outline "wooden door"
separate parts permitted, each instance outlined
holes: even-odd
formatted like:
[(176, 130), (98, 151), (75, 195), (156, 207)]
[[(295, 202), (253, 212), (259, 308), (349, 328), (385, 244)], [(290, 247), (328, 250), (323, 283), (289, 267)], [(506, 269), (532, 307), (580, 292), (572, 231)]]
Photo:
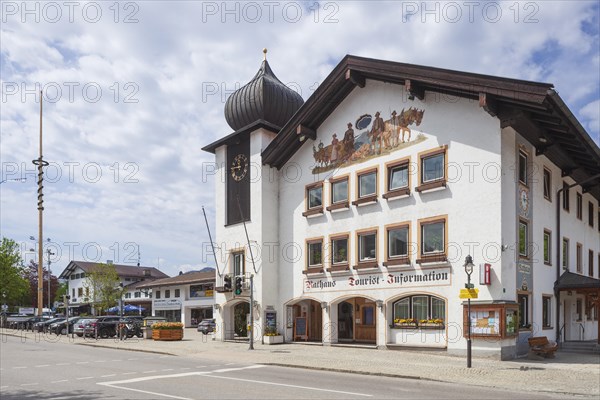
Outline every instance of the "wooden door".
[(314, 341), (322, 341), (322, 311), (319, 303), (314, 301), (310, 301), (309, 312), (309, 340)]
[(355, 318), (355, 341), (366, 342), (376, 342), (376, 307), (375, 303), (366, 301), (363, 299), (357, 299), (356, 303), (358, 311)]

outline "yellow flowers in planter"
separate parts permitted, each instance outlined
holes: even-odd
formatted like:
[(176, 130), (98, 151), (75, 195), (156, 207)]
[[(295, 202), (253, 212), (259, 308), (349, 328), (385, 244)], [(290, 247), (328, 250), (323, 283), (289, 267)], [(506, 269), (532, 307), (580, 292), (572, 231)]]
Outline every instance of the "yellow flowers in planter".
[(183, 323), (177, 322), (157, 322), (152, 325), (152, 329), (155, 330), (172, 330), (183, 329)]
[(412, 325), (416, 324), (416, 320), (414, 319), (394, 319), (394, 324), (403, 325)]

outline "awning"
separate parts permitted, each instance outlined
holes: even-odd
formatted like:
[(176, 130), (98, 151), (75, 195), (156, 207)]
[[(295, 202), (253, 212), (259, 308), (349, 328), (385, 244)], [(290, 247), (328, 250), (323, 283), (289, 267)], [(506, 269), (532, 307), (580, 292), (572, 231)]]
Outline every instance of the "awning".
[(600, 289), (600, 279), (596, 279), (591, 277), (570, 272), (566, 270), (555, 283), (554, 286), (555, 291), (569, 290), (586, 289)]

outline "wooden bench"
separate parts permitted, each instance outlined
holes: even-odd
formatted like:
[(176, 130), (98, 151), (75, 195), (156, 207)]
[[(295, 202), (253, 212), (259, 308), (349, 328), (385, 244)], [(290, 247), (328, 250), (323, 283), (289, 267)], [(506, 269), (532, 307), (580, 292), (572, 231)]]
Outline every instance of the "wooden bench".
[(528, 338), (528, 341), (530, 349), (530, 355), (535, 355), (542, 356), (548, 358), (553, 358), (555, 353), (558, 349), (558, 344), (554, 342), (550, 342), (547, 337), (543, 336), (544, 337), (532, 337)]

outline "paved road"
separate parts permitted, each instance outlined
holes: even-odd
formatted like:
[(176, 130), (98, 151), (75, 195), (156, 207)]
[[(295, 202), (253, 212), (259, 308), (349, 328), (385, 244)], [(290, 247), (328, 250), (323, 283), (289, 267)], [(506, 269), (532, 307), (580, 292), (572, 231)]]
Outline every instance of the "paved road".
[(410, 379), (367, 376), (242, 363), (221, 362), (196, 358), (154, 354), (40, 341), (4, 336), (0, 344), (0, 399), (7, 400), (32, 398), (39, 399), (258, 399), (264, 400), (273, 399), (433, 399), (540, 399), (565, 398), (564, 395), (522, 393), (479, 387), (466, 387), (459, 385)]

